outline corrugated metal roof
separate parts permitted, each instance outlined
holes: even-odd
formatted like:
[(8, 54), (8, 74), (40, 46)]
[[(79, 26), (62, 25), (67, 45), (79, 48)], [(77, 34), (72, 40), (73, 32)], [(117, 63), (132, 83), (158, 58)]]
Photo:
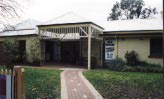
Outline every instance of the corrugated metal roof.
[(37, 25), (42, 24), (42, 22), (32, 19), (28, 19), (24, 21), (15, 25), (15, 30), (26, 29), (33, 29), (37, 28)]
[[(48, 21), (44, 23), (42, 23), (38, 21), (33, 19), (29, 19), (24, 21), (20, 23), (15, 25), (15, 29), (11, 31), (5, 31), (0, 33), (0, 36), (9, 36), (22, 35), (26, 35), (37, 34), (37, 25), (43, 25), (60, 24), (77, 23), (93, 22), (84, 18), (73, 12), (70, 12), (63, 15)], [(146, 30), (163, 30), (163, 19), (159, 18), (153, 18), (151, 19), (139, 19), (125, 20), (107, 21), (100, 21), (98, 22), (94, 21), (94, 23), (95, 23), (105, 28), (105, 31), (110, 31), (108, 32), (117, 31), (129, 31)]]
[(12, 30), (5, 30), (2, 32), (0, 32), (0, 36), (14, 36), (23, 35), (27, 35), (38, 34), (37, 29), (37, 25), (42, 23), (38, 21), (33, 19), (28, 19), (20, 23), (16, 24)]
[(43, 25), (57, 24), (61, 24), (74, 23), (90, 22), (91, 22), (91, 21), (83, 17), (82, 17), (79, 15), (73, 12), (69, 12), (69, 13), (64, 14), (60, 16), (50, 20), (42, 24)]
[(36, 29), (31, 29), (33, 30), (19, 30), (15, 31), (17, 30), (11, 31), (5, 31), (0, 33), (0, 37), (5, 36), (17, 36), (30, 35), (37, 34), (37, 33)]
[(153, 18), (155, 19), (138, 19), (126, 20), (122, 20), (110, 21), (102, 22), (99, 24), (105, 28), (105, 31), (127, 31), (142, 30), (163, 30), (163, 19), (157, 18)]

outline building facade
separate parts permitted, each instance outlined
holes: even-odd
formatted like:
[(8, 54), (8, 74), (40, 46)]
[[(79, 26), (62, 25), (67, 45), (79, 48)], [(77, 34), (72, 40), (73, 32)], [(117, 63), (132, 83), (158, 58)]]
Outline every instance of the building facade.
[[(95, 23), (80, 17), (77, 14), (69, 13), (44, 23), (39, 22), (35, 20), (28, 20), (16, 25), (14, 30), (10, 30), (4, 31), (0, 33), (0, 42), (9, 39), (14, 39), (24, 43), (25, 50), (27, 55), (27, 60), (32, 63), (33, 59), (33, 54), (38, 53), (39, 60), (41, 64), (46, 62), (63, 63), (76, 64), (86, 66), (90, 69), (93, 67), (98, 66), (103, 67), (109, 61), (113, 59), (120, 58), (125, 61), (125, 52), (135, 51), (138, 55), (139, 61), (144, 61), (149, 63), (163, 65), (162, 47), (163, 43), (162, 41), (163, 25), (163, 19), (142, 19), (110, 21), (104, 22), (99, 25)], [(33, 52), (33, 50), (31, 50), (31, 46), (35, 46), (33, 40), (37, 39), (39, 43), (37, 52)]]
[[(105, 63), (112, 59), (119, 58), (123, 59), (125, 62), (125, 54), (128, 52), (135, 51), (138, 55), (139, 62), (140, 61), (146, 62), (148, 63), (155, 64), (163, 66), (163, 58), (162, 49), (163, 45), (162, 36), (163, 31), (161, 30), (157, 31), (128, 31), (128, 33), (123, 33), (125, 32), (119, 33), (119, 34), (115, 32), (116, 33), (111, 34), (109, 33), (105, 33), (103, 34), (104, 40), (105, 57), (104, 60)], [(137, 33), (137, 34), (134, 33), (138, 32)], [(145, 33), (146, 32), (148, 33)]]

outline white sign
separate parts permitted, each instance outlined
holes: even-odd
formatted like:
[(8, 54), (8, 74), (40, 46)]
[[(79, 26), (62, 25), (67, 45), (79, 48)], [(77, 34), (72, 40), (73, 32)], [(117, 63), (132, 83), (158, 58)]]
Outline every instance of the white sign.
[(106, 61), (111, 60), (115, 58), (114, 53), (114, 47), (115, 43), (114, 45), (114, 40), (106, 40), (105, 43), (105, 59)]

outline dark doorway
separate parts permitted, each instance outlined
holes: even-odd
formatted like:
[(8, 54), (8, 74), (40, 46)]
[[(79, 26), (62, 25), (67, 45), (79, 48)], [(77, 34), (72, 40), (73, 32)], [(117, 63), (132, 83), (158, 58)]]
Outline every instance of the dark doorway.
[(61, 48), (62, 62), (62, 63), (66, 63), (77, 64), (79, 63), (80, 52), (80, 48), (79, 41), (68, 41), (66, 42), (62, 42), (61, 45), (62, 43)]
[(45, 41), (45, 61), (48, 62), (55, 62), (59, 63), (59, 62), (63, 63), (74, 64), (80, 64), (80, 42), (78, 41), (65, 41), (61, 42), (49, 41)]
[(19, 53), (20, 57), (18, 58), (18, 62), (22, 63), (22, 61), (23, 63), (25, 59), (26, 47), (26, 40), (20, 40), (18, 41), (19, 49)]
[(54, 61), (54, 42), (52, 41), (45, 41), (45, 60), (48, 61), (52, 61), (50, 62)]

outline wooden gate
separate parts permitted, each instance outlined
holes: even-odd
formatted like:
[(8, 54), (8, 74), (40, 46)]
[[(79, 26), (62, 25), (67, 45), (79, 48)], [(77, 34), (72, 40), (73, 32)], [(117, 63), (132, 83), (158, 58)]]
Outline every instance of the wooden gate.
[(18, 66), (15, 66), (13, 70), (5, 69), (1, 69), (0, 72), (0, 99), (25, 99), (25, 85), (24, 74), (25, 70), (22, 68)]

